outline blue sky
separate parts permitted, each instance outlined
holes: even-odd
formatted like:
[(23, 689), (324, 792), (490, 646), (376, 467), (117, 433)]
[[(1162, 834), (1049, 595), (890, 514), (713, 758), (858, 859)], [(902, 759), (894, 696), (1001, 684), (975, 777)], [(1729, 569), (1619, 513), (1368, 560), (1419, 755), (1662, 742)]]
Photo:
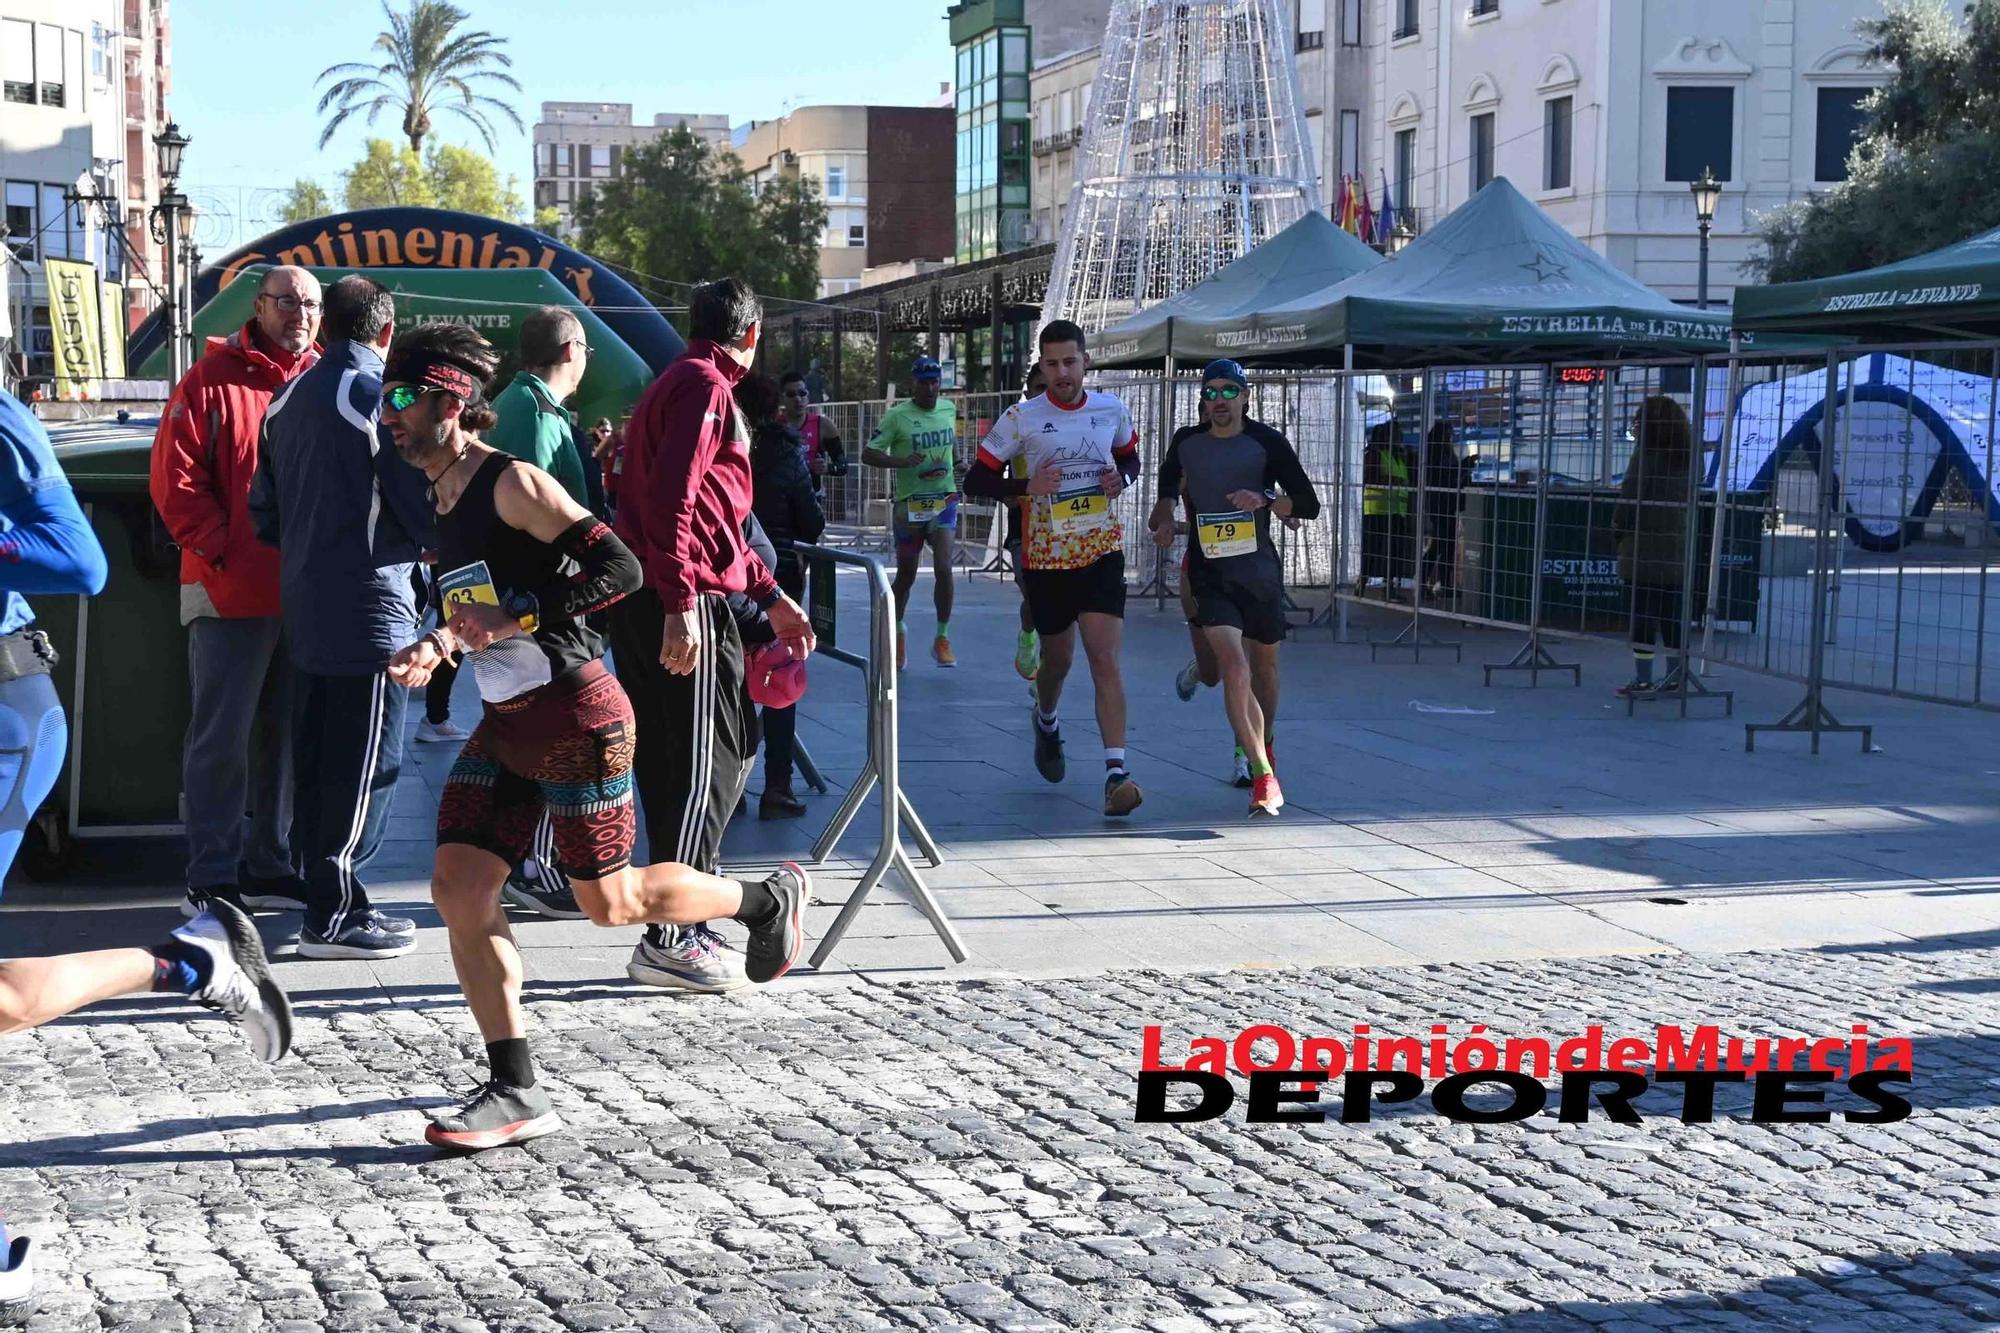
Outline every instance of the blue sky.
[[(642, 122), (657, 112), (724, 113), (733, 124), (781, 115), (790, 104), (839, 103), (925, 104), (954, 73), (942, 0), (538, 0), (458, 0), (473, 25), (506, 38), (522, 88), (516, 107), (531, 125), (543, 100), (629, 101)], [(370, 134), (394, 138), (395, 124), (386, 113), (372, 130), (353, 120), (322, 153), (315, 76), (330, 63), (366, 59), (373, 36), (385, 26), (379, 3), (270, 5), (267, 0), (173, 0), (173, 115), (192, 137), (183, 180), (199, 206), (215, 214), (201, 239), (209, 250), (260, 232), (241, 229), (271, 197), (298, 176), (313, 176), (332, 191)], [(526, 185), (531, 169), (528, 138), (507, 127), (498, 141), (496, 162)], [(438, 120), (445, 140), (482, 148), (471, 127), (448, 116)]]

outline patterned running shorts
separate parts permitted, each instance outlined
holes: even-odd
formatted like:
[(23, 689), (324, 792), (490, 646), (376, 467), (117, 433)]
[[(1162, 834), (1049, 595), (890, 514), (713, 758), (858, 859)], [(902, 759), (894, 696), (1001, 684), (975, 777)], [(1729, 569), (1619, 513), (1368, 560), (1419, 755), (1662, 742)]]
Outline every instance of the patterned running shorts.
[(597, 660), (541, 688), (501, 704), (489, 704), (447, 778), (439, 806), (436, 843), (478, 847), (514, 866), (529, 853), (544, 810), (550, 815), (559, 867), (572, 879), (597, 880), (630, 864), (636, 836), (632, 770), (636, 728), (630, 702), (616, 679)]

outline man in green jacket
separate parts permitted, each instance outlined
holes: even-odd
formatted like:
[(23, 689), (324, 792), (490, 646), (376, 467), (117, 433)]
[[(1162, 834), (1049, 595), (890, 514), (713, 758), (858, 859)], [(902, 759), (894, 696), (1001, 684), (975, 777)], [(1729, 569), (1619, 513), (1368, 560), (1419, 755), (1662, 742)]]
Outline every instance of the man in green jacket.
[(499, 423), (483, 435), (485, 443), (550, 473), (577, 503), (589, 508), (590, 502), (582, 459), (573, 440), (573, 414), (561, 405), (579, 389), (590, 353), (583, 324), (569, 311), (559, 306), (544, 306), (524, 319), (518, 347), (522, 366), (510, 385), (491, 402)]

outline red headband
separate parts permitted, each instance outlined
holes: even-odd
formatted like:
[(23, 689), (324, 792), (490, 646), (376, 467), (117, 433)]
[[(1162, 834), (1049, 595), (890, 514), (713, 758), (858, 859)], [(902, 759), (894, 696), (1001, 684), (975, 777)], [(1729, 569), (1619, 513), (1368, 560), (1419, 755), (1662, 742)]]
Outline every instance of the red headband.
[(478, 393), (478, 383), (469, 373), (457, 366), (443, 361), (431, 361), (422, 364), (417, 380), (424, 388), (449, 392), (468, 402), (474, 401)]

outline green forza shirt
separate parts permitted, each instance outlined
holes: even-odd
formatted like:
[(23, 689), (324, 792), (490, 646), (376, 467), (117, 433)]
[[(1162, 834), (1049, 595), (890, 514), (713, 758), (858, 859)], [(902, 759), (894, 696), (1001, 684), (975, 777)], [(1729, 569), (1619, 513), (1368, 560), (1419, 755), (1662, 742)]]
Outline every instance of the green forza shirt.
[(574, 501), (588, 509), (589, 501), (582, 461), (573, 440), (573, 415), (557, 402), (544, 380), (523, 370), (492, 403), (499, 422), (482, 436), (483, 442), (540, 469), (554, 477)]
[(870, 446), (896, 458), (916, 453), (921, 459), (914, 465), (894, 470), (894, 499), (901, 501), (917, 495), (930, 496), (950, 495), (957, 491), (956, 471), (957, 411), (953, 404), (942, 399), (928, 412), (918, 408), (912, 400), (900, 401), (884, 415)]

